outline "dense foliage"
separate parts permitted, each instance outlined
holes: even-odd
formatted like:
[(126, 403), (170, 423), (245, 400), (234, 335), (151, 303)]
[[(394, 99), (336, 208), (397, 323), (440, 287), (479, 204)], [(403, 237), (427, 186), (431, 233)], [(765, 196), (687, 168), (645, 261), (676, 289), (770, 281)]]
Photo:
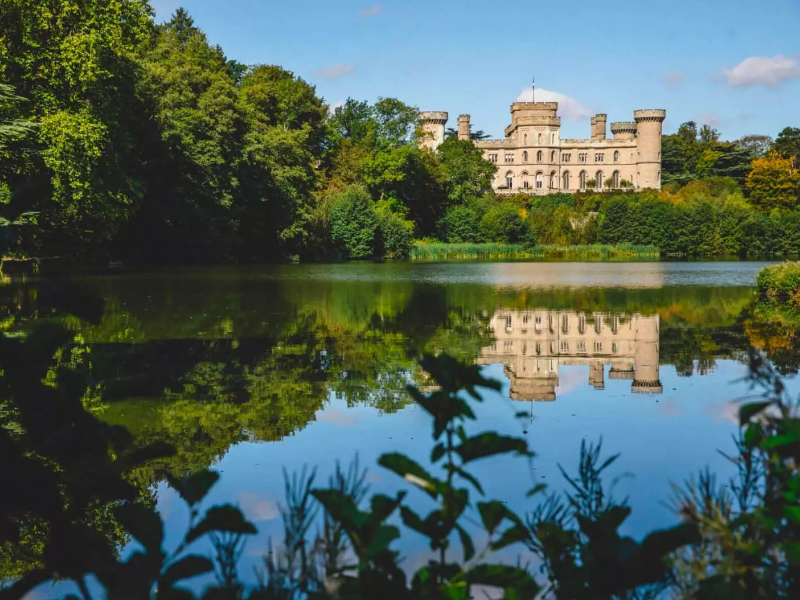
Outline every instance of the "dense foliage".
[[(333, 109), (318, 96), (315, 87), (277, 65), (240, 65), (207, 39), (186, 11), (179, 8), (168, 22), (156, 25), (148, 0), (109, 3), (99, 0), (7, 0), (0, 11), (0, 226), (4, 256), (75, 256), (99, 262), (123, 260), (136, 263), (223, 262), (405, 258), (415, 239), (431, 238), (450, 243), (508, 243), (560, 245), (626, 242), (659, 246), (667, 254), (780, 254), (796, 252), (796, 224), (799, 182), (800, 129), (787, 127), (775, 137), (752, 135), (726, 143), (713, 128), (688, 122), (663, 139), (663, 194), (631, 194), (626, 183), (604, 195), (496, 196), (491, 188), (497, 170), (472, 143), (449, 133), (435, 152), (419, 147), (418, 109), (392, 97), (372, 103), (350, 99)], [(349, 249), (341, 221), (343, 201), (355, 194), (368, 200), (366, 239)], [(612, 221), (621, 211), (608, 197), (624, 193), (637, 214), (640, 206), (647, 215), (624, 226)], [(654, 212), (668, 214), (667, 223), (651, 230)], [(711, 216), (713, 232), (696, 220)], [(473, 132), (472, 140), (485, 138), (484, 132)]]

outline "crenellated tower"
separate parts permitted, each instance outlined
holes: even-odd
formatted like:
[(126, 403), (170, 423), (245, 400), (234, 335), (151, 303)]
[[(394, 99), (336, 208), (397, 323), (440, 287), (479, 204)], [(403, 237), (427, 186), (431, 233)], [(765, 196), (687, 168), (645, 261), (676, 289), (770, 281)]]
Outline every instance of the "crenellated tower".
[(592, 140), (599, 141), (606, 139), (607, 114), (598, 114), (591, 118), (591, 128)]
[(660, 378), (659, 329), (660, 320), (658, 314), (649, 317), (637, 318), (634, 324), (635, 329), (634, 340), (635, 347), (634, 356), (634, 379), (632, 383), (632, 393), (661, 393), (663, 389)]
[(441, 111), (428, 111), (420, 113), (419, 118), (422, 131), (422, 137), (420, 140), (420, 146), (428, 148), (435, 151), (444, 140), (445, 136), (445, 127), (449, 116), (447, 112)]
[(662, 109), (635, 110), (634, 116), (637, 126), (637, 148), (638, 152), (637, 163), (637, 178), (636, 185), (640, 188), (648, 188), (661, 189), (661, 162), (662, 124), (666, 116), (666, 111)]
[(458, 117), (458, 139), (464, 141), (470, 141), (471, 137), (470, 133), (471, 125), (470, 119), (472, 118), (467, 114), (463, 114)]

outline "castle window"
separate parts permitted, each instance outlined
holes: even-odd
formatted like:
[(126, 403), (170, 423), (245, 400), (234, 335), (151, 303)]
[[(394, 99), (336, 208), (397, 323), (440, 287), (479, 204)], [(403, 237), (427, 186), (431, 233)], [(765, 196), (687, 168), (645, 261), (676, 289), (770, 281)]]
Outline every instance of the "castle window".
[(570, 182), (569, 177), (569, 172), (564, 172), (562, 177), (563, 181), (563, 190), (568, 190)]
[(523, 138), (524, 140), (524, 145), (527, 145), (527, 136), (528, 138), (527, 134), (524, 134)]
[(537, 342), (536, 345), (536, 354), (539, 355), (541, 354), (541, 343)]
[(586, 353), (586, 343), (582, 341), (580, 342), (578, 342), (578, 350), (576, 350), (580, 353)]
[(509, 190), (513, 188), (513, 173), (509, 172), (506, 175), (506, 186)]
[(513, 163), (514, 161), (514, 157), (513, 153), (506, 153), (505, 156), (505, 162), (508, 163)]
[(541, 150), (537, 152), (537, 162), (542, 162), (543, 156), (543, 154)]
[(613, 182), (613, 187), (615, 188), (619, 188), (620, 182), (620, 176), (618, 171), (614, 171), (613, 176), (612, 174)]
[(552, 163), (556, 162), (556, 152), (552, 150), (550, 160)]
[(585, 171), (581, 171), (579, 175), (579, 189), (581, 190), (585, 190), (586, 188), (586, 173)]
[(595, 156), (595, 162), (604, 162), (604, 153), (596, 153)]
[(594, 350), (594, 353), (602, 353), (602, 342), (594, 342), (593, 346)]
[(580, 315), (578, 321), (578, 327), (579, 333), (583, 334), (585, 331), (585, 317), (584, 315)]
[(557, 188), (556, 179), (556, 174), (554, 170), (550, 175), (549, 182), (549, 188), (551, 189), (555, 189)]
[(618, 346), (616, 342), (613, 342), (612, 345), (612, 352), (615, 353), (618, 351)]
[(571, 154), (569, 153), (563, 153), (561, 159), (562, 157), (562, 162), (570, 162), (571, 160)]
[(523, 162), (528, 162), (528, 153), (529, 152), (525, 151), (523, 153)]
[(562, 330), (564, 333), (568, 333), (569, 329), (569, 318), (567, 314), (562, 315)]
[(521, 175), (522, 179), (523, 177), (523, 182), (522, 184), (524, 189), (528, 189), (529, 187), (528, 173), (524, 171)]
[(620, 155), (619, 151), (615, 151), (614, 154), (614, 161), (615, 163), (619, 162), (619, 159)]
[(567, 341), (561, 341), (560, 348), (561, 352), (568, 353), (569, 351), (569, 342)]
[(493, 163), (497, 163), (498, 161), (498, 154), (494, 153), (493, 154), (489, 154), (489, 161)]
[(603, 179), (603, 175), (602, 171), (598, 171), (596, 174), (596, 186), (595, 186), (597, 190), (601, 190), (602, 189)]
[(601, 333), (602, 325), (602, 320), (600, 316), (596, 314), (595, 319), (595, 329), (596, 333), (600, 334)]
[(551, 136), (551, 144), (555, 144), (555, 133), (552, 133)]
[(537, 140), (538, 144), (541, 144), (542, 142), (542, 134), (540, 133), (539, 132)]
[(586, 163), (588, 158), (588, 153), (583, 152), (585, 153), (580, 153), (578, 154), (578, 158), (580, 163)]
[(542, 173), (540, 172), (536, 174), (536, 189), (542, 189), (543, 185), (543, 180)]

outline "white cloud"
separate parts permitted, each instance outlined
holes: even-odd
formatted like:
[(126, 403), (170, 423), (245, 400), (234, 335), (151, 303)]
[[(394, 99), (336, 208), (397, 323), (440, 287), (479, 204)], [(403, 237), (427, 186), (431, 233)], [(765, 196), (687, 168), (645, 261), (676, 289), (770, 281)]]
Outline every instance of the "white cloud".
[(355, 66), (343, 64), (336, 64), (319, 69), (313, 73), (315, 77), (326, 79), (330, 81), (336, 81), (355, 72)]
[(371, 18), (380, 15), (383, 11), (383, 5), (376, 4), (368, 8), (362, 9), (359, 13), (362, 18)]
[(686, 74), (682, 72), (671, 72), (662, 75), (661, 80), (664, 85), (671, 89), (677, 89), (683, 84), (686, 79)]
[(278, 505), (274, 500), (249, 492), (243, 492), (239, 497), (239, 505), (241, 509), (249, 519), (255, 522), (261, 522), (275, 519), (280, 516), (280, 509)]
[(333, 115), (338, 107), (339, 108), (340, 108), (345, 106), (346, 102), (345, 100), (340, 100), (331, 104), (328, 108), (329, 114)]
[(702, 125), (708, 125), (712, 127), (718, 127), (721, 123), (721, 119), (718, 114), (712, 111), (705, 111), (696, 117), (695, 121)]
[(795, 79), (800, 79), (800, 58), (778, 55), (773, 57), (749, 57), (731, 69), (723, 69), (722, 73), (731, 87), (761, 86), (776, 88), (785, 82)]
[[(593, 116), (593, 110), (583, 105), (573, 98), (561, 93), (537, 87), (535, 91), (535, 100), (538, 102), (558, 102), (559, 106), (559, 115), (567, 119), (585, 119)], [(531, 88), (524, 88), (516, 100), (520, 102), (531, 102)]]

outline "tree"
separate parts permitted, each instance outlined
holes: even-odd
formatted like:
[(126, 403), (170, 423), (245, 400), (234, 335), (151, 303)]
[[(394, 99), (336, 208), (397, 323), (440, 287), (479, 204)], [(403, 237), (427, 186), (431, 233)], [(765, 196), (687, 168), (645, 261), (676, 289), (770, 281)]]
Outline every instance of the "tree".
[(470, 205), (458, 205), (449, 208), (438, 224), (439, 236), (441, 240), (451, 243), (477, 243), (483, 241), (483, 234), (481, 230), (481, 222), (482, 214), (477, 207)]
[(340, 251), (343, 257), (347, 259), (357, 259), (372, 258), (374, 251), (374, 244), (377, 221), (372, 200), (365, 189), (357, 187), (353, 187), (337, 196), (333, 204), (331, 218), (331, 235), (333, 243)]
[(491, 185), (497, 170), (496, 165), (483, 158), (483, 152), (470, 141), (461, 141), (457, 139), (448, 139), (438, 147), (437, 154), (442, 166), (443, 177), (448, 199), (453, 202), (463, 202), (472, 198), (480, 197), (491, 191)]
[(788, 209), (796, 208), (800, 191), (800, 173), (794, 168), (791, 158), (784, 158), (777, 152), (771, 149), (765, 157), (752, 161), (752, 172), (748, 175), (746, 184), (751, 196), (751, 202), (765, 209), (783, 208)]
[(136, 140), (142, 114), (134, 88), (136, 72), (135, 57), (152, 32), (152, 15), (148, 0), (134, 0), (110, 3), (105, 0), (4, 0), (0, 14), (0, 78), (15, 87), (19, 95), (32, 101), (24, 107), (23, 117), (39, 123), (38, 135), (42, 145), (41, 162), (32, 185), (36, 189), (27, 195), (28, 210), (42, 210), (44, 220), (65, 239), (99, 242), (110, 238), (121, 222), (130, 216), (142, 198), (143, 188), (134, 165), (137, 148)]
[(778, 135), (773, 145), (773, 149), (785, 158), (794, 158), (794, 164), (795, 168), (800, 168), (800, 128), (790, 127), (785, 127)]
[(481, 220), (482, 237), (488, 242), (507, 243), (533, 243), (531, 228), (519, 213), (517, 208), (509, 204), (501, 203), (486, 211)]
[(770, 136), (766, 135), (751, 134), (745, 136), (734, 142), (736, 146), (750, 153), (754, 159), (763, 157), (772, 146), (774, 142)]
[[(470, 141), (480, 141), (485, 140), (490, 138), (491, 136), (482, 130), (473, 131), (470, 124)], [(447, 128), (445, 135), (445, 140), (458, 139), (458, 133), (457, 129), (451, 128)]]

